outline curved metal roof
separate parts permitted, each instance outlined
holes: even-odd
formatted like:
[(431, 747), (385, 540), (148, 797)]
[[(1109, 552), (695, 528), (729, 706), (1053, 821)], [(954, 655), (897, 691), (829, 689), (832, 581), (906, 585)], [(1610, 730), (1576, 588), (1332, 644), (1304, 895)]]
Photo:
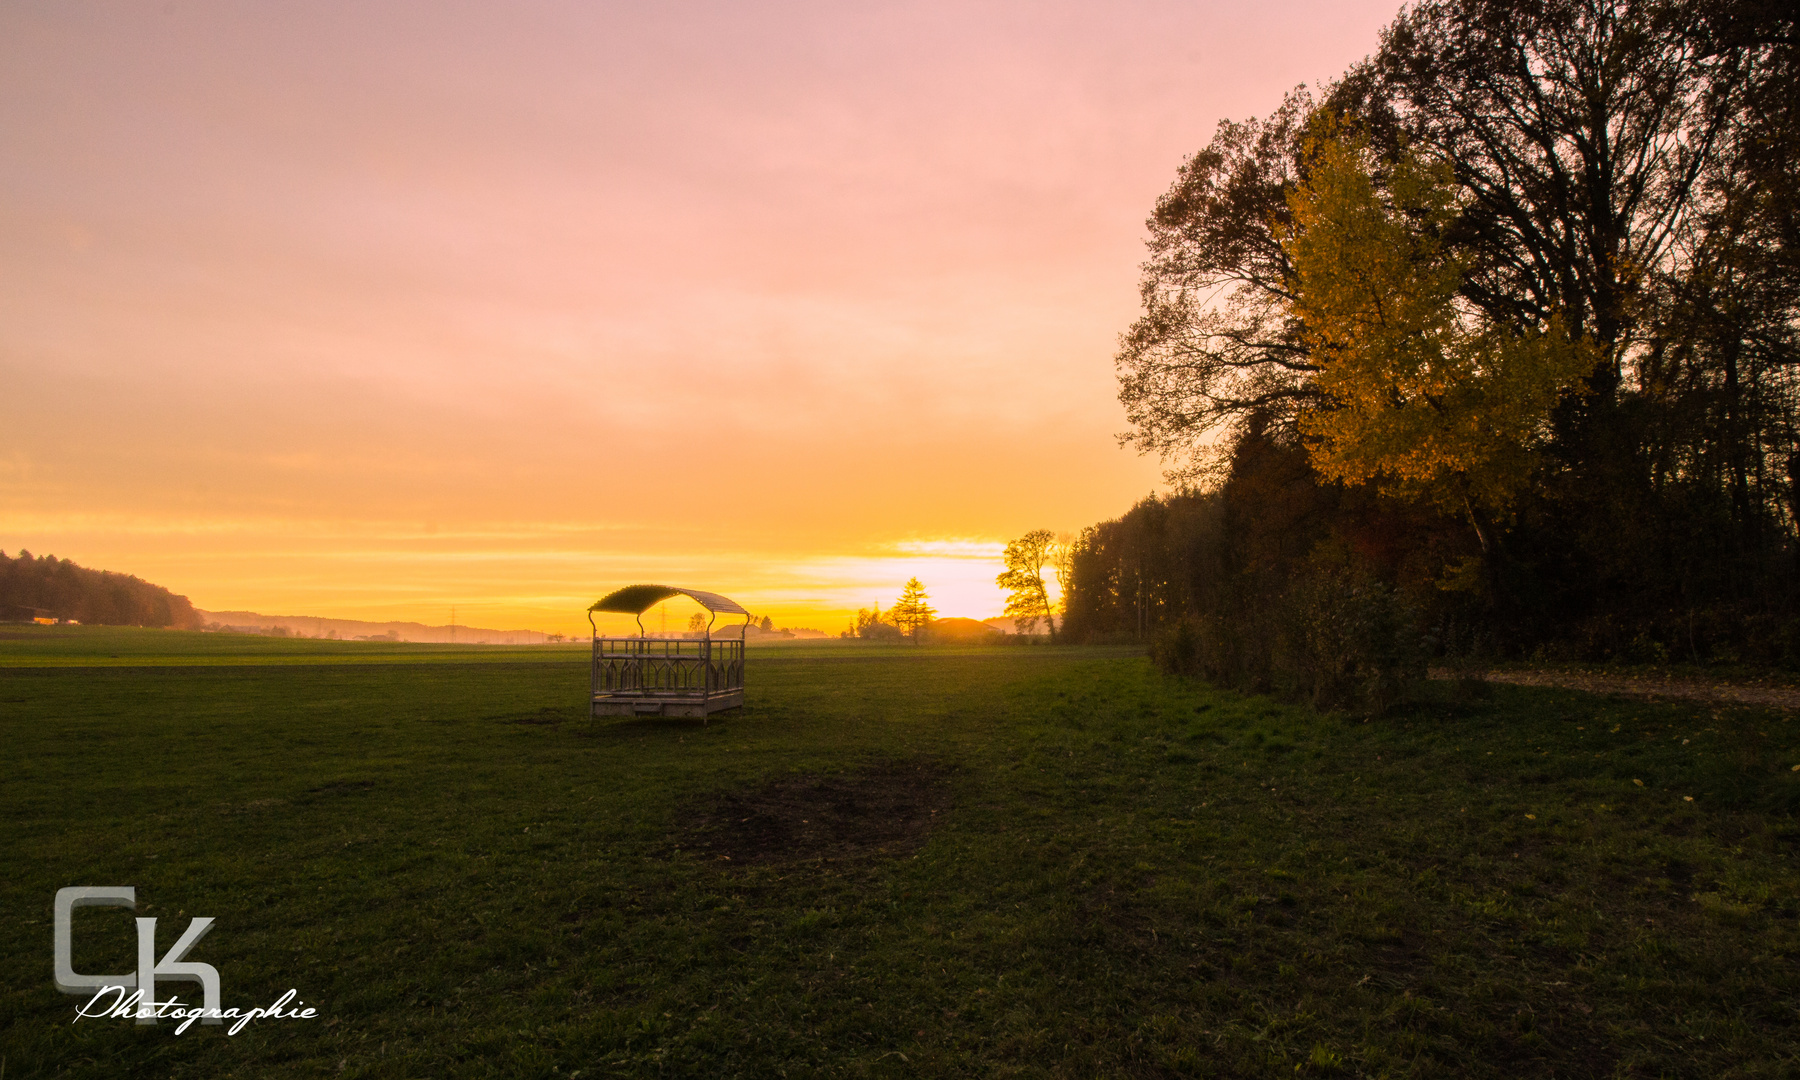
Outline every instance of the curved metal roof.
[(647, 584), (639, 584), (620, 588), (597, 601), (587, 610), (592, 611), (639, 615), (655, 605), (676, 595), (688, 596), (710, 612), (749, 615), (747, 610), (730, 599), (719, 594), (705, 591)]

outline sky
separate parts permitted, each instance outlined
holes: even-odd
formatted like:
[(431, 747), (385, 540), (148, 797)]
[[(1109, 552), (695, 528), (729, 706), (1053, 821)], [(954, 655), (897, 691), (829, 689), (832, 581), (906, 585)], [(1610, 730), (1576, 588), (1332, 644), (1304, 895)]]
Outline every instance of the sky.
[(1076, 532), (1158, 489), (1163, 465), (1121, 446), (1112, 353), (1136, 313), (1145, 219), (1181, 164), (1225, 120), (1268, 114), (1293, 85), (1324, 83), (1370, 52), (1398, 5), (1362, 2), (920, 3), (122, 3), (10, 0), (0, 13), (0, 546), (140, 575), (209, 609), (445, 623), (585, 632), (584, 607), (615, 586), (644, 581), (722, 591), (781, 625), (837, 630), (857, 607), (890, 602), (916, 574), (942, 615), (999, 615), (999, 551), (1029, 529)]

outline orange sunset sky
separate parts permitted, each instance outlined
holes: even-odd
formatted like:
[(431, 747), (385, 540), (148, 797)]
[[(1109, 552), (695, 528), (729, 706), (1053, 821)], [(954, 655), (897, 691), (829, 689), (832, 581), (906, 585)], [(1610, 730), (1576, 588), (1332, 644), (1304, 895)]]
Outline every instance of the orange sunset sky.
[(891, 600), (915, 573), (943, 615), (996, 616), (999, 547), (1029, 528), (1070, 531), (1121, 512), (1159, 483), (1161, 464), (1121, 449), (1111, 353), (1136, 311), (1144, 217), (1219, 120), (1267, 113), (1295, 83), (1325, 81), (1373, 49), (1397, 2), (1215, 3), (120, 3), (14, 0), (0, 7), (0, 546), (138, 574), (213, 610), (447, 622), (585, 633), (584, 605), (616, 585), (645, 580), (720, 590), (784, 624), (836, 631), (855, 607)]

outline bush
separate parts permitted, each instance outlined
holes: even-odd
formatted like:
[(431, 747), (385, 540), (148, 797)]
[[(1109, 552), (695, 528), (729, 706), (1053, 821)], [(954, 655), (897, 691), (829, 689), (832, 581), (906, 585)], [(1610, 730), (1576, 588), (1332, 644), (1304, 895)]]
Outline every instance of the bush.
[(1379, 714), (1398, 701), (1411, 683), (1425, 676), (1430, 643), (1419, 627), (1418, 614), (1397, 591), (1370, 577), (1344, 571), (1305, 579), (1291, 591), (1283, 608), (1286, 618), (1275, 668), (1292, 681), (1295, 690), (1321, 709), (1363, 707)]
[(1203, 662), (1202, 633), (1196, 620), (1187, 619), (1165, 629), (1152, 640), (1150, 653), (1153, 664), (1166, 673), (1184, 676), (1198, 676), (1203, 674)]
[(1533, 659), (1637, 664), (1663, 666), (1673, 663), (1722, 664), (1749, 664), (1768, 667), (1800, 668), (1800, 619), (1747, 602), (1630, 614), (1602, 613), (1576, 623), (1565, 638), (1544, 643), (1533, 653)]
[(1318, 709), (1363, 708), (1380, 713), (1398, 701), (1412, 682), (1424, 677), (1431, 642), (1419, 629), (1417, 613), (1397, 591), (1367, 576), (1337, 571), (1306, 578), (1275, 605), (1246, 597), (1232, 616), (1193, 616), (1167, 627), (1151, 641), (1151, 658), (1158, 668), (1171, 674), (1201, 677), (1213, 684), (1251, 692), (1273, 692), (1310, 702)]
[(904, 640), (906, 636), (876, 604), (872, 609), (859, 609), (852, 625), (839, 636), (845, 638), (856, 638), (879, 642), (892, 643)]
[(905, 636), (899, 628), (884, 622), (875, 622), (859, 628), (857, 636), (865, 640), (888, 643), (897, 643), (905, 640)]

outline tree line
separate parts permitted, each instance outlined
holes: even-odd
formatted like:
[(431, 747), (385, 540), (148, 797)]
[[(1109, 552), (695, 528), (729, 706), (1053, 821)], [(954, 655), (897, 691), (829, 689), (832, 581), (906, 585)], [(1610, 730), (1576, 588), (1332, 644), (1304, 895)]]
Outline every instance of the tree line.
[(1187, 160), (1150, 218), (1141, 315), (1123, 336), (1116, 363), (1131, 445), (1163, 456), (1174, 491), (1088, 529), (1070, 546), (1065, 636), (1155, 638), (1165, 663), (1236, 683), (1288, 686), (1326, 698), (1381, 693), (1433, 651), (1593, 659), (1800, 662), (1796, 522), (1800, 517), (1800, 382), (1796, 381), (1800, 296), (1794, 163), (1800, 153), (1794, 8), (1758, 0), (1429, 0), (1406, 10), (1383, 32), (1377, 52), (1316, 93), (1298, 88), (1264, 118), (1222, 124), (1210, 144)]
[(899, 598), (884, 613), (877, 602), (868, 609), (859, 609), (851, 623), (839, 636), (843, 638), (896, 642), (906, 640), (918, 645), (937, 615), (936, 609), (929, 603), (929, 593), (915, 575), (907, 581)]
[[(1004, 614), (1012, 619), (1019, 636), (1032, 636), (1040, 625), (1054, 643), (1061, 619), (1060, 600), (1051, 596), (1044, 574), (1048, 568), (1065, 587), (1072, 537), (1057, 537), (1046, 530), (1035, 530), (1008, 544), (1003, 553), (1004, 570), (995, 582), (1008, 593)], [(909, 579), (901, 594), (885, 612), (878, 603), (860, 610), (839, 637), (894, 642), (909, 640), (915, 645), (931, 636), (961, 643), (998, 638), (998, 633), (989, 626), (967, 619), (938, 620), (925, 587), (916, 576)]]
[(43, 617), (89, 624), (197, 629), (202, 622), (187, 598), (131, 575), (85, 568), (51, 555), (36, 557), (23, 549), (13, 558), (0, 551), (0, 619), (24, 621)]

